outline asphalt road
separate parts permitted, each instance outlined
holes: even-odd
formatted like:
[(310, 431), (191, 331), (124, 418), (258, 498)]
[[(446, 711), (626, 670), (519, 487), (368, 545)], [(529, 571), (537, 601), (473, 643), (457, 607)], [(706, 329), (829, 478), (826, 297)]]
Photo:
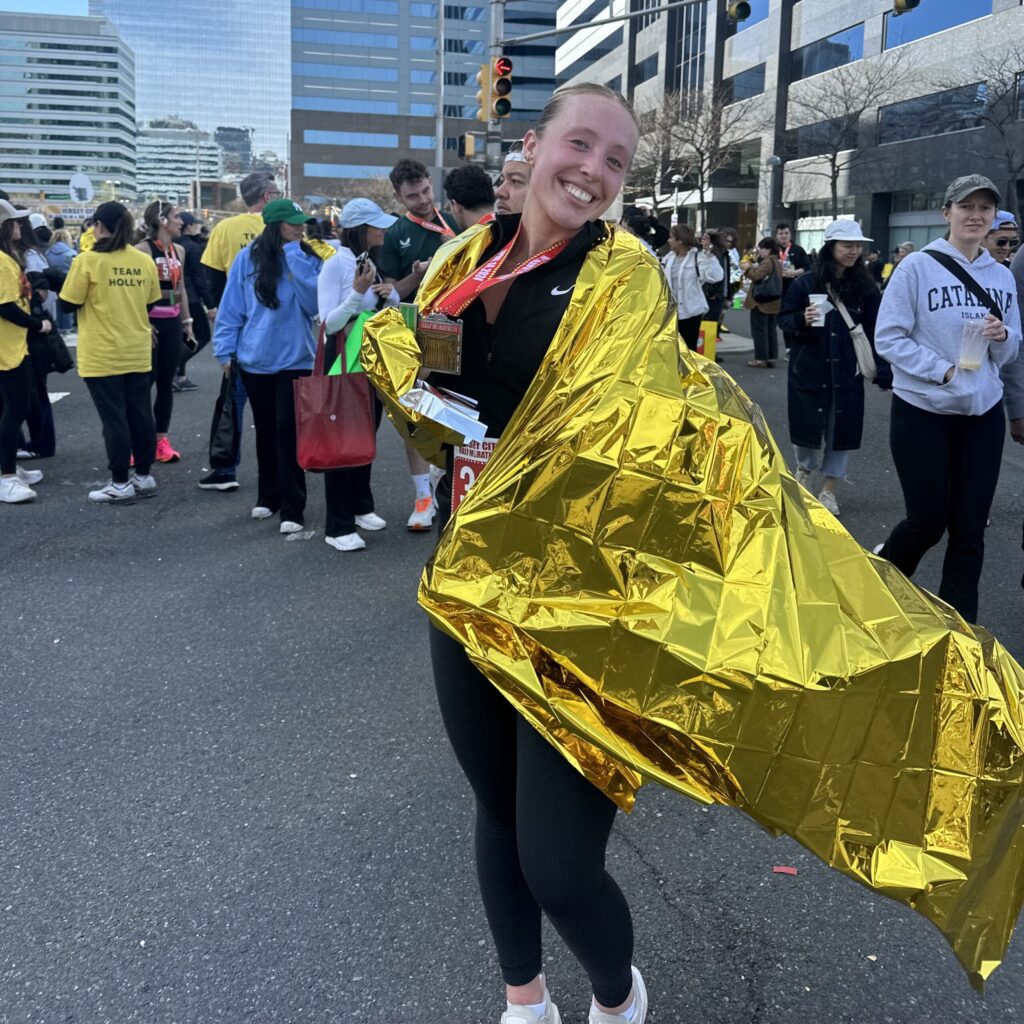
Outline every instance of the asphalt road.
[[(253, 446), (247, 436), (240, 493), (198, 491), (217, 376), (212, 357), (202, 354), (193, 373), (203, 389), (177, 398), (173, 436), (184, 461), (157, 469), (159, 496), (128, 508), (90, 507), (86, 490), (106, 477), (99, 425), (80, 379), (52, 378), (51, 388), (71, 391), (55, 408), (60, 447), (33, 506), (1, 507), (3, 679), (0, 738), (0, 1022), (14, 1024), (237, 1024), (497, 1024), (504, 1004), (471, 868), (471, 800), (440, 729), (414, 587), (433, 540), (403, 530), (411, 496), (397, 435), (384, 426), (376, 477), (379, 511), (392, 525), (355, 555), (324, 546), (322, 484), (311, 479), (310, 540), (284, 540), (271, 524), (247, 517), (255, 496)], [(939, 934), (920, 917), (841, 878), (787, 839), (773, 839), (736, 811), (701, 806), (651, 786), (612, 834), (608, 863), (634, 906), (637, 954), (651, 993), (650, 1022), (915, 1024), (1014, 1021), (1024, 1017), (1024, 944), (1018, 939), (983, 997), (974, 994)], [(981, 617), (1019, 658), (1024, 657), (1021, 516), (1024, 505), (1024, 449), (1008, 449), (989, 533)], [(867, 547), (882, 539), (903, 510), (886, 443), (888, 396), (870, 390), (865, 444), (840, 495), (845, 526)], [(546, 972), (566, 1024), (584, 1024), (589, 999), (584, 975), (552, 933)], [(761, 403), (778, 438), (785, 440), (785, 371), (747, 370), (746, 355), (728, 353), (725, 365)], [(940, 555), (933, 552), (919, 574), (921, 584), (936, 586)], [(795, 866), (796, 877), (772, 873), (775, 865)]]

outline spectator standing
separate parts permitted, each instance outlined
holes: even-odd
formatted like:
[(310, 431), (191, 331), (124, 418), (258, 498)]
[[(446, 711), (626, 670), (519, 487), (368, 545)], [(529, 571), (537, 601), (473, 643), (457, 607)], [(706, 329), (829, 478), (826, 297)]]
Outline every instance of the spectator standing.
[(710, 281), (703, 284), (703, 289), (708, 302), (708, 310), (704, 317), (708, 322), (720, 323), (729, 290), (730, 262), (729, 252), (721, 232), (712, 230), (705, 233), (701, 240), (702, 247), (706, 246), (705, 250), (711, 253), (722, 269), (722, 278), (718, 281)]
[(197, 390), (198, 386), (187, 377), (187, 364), (190, 359), (208, 345), (211, 338), (211, 328), (207, 310), (214, 305), (206, 269), (201, 262), (206, 243), (200, 236), (201, 223), (190, 211), (183, 211), (179, 214), (182, 226), (181, 234), (178, 243), (184, 254), (183, 265), (185, 291), (196, 344), (194, 348), (183, 347), (173, 387), (176, 392), (185, 392)]
[(751, 331), (754, 345), (754, 358), (746, 364), (755, 368), (773, 368), (778, 352), (776, 325), (777, 316), (780, 311), (783, 283), (779, 244), (775, 239), (766, 236), (757, 243), (757, 263), (744, 260), (741, 265), (744, 275), (749, 282), (743, 307), (750, 312)]
[[(923, 252), (906, 255), (884, 293), (876, 331), (877, 351), (892, 364), (894, 394), (891, 414), (890, 447), (904, 494), (907, 514), (877, 551), (911, 577), (925, 553), (949, 531), (939, 595), (970, 622), (978, 622), (978, 587), (983, 565), (985, 529), (998, 478), (1004, 439), (1003, 387), (998, 370), (1018, 356), (1021, 321), (1013, 275), (996, 262), (983, 245), (1001, 199), (992, 181), (981, 175), (968, 175), (954, 180), (946, 190), (942, 212), (949, 226), (948, 236), (929, 243)], [(962, 340), (970, 328), (978, 329), (988, 345), (979, 362), (961, 353)], [(977, 288), (1000, 315), (985, 311), (973, 290)]]
[(25, 470), (17, 466), (18, 438), (19, 429), (29, 410), (33, 385), (27, 338), (29, 329), (47, 333), (50, 322), (31, 316), (29, 300), (30, 290), (20, 258), (22, 250), (19, 244), (22, 226), (28, 227), (29, 210), (15, 208), (9, 201), (0, 199), (0, 502), (14, 504), (32, 501), (38, 496), (32, 487), (43, 479), (43, 474), (36, 470)]
[[(784, 299), (792, 283), (810, 268), (811, 261), (806, 251), (793, 241), (791, 225), (786, 222), (776, 223), (775, 238), (778, 248), (778, 257), (781, 266), (782, 282), (782, 299)], [(784, 333), (783, 338), (788, 359), (792, 339)]]
[[(349, 332), (358, 316), (400, 302), (393, 285), (383, 283), (372, 257), (383, 241), (384, 233), (397, 220), (367, 198), (357, 198), (348, 202), (341, 211), (342, 247), (335, 259), (324, 265), (320, 273), (317, 286), (319, 313), (329, 339), (336, 339), (326, 354), (331, 363), (336, 353), (348, 362)], [(325, 542), (339, 551), (357, 551), (367, 546), (357, 530), (379, 531), (388, 525), (376, 512), (370, 481), (372, 464), (364, 466), (326, 471), (324, 475), (327, 508)], [(375, 391), (373, 397), (375, 424), (379, 426), (383, 407)]]
[(292, 199), (280, 198), (269, 201), (262, 210), (263, 232), (234, 259), (220, 303), (213, 336), (214, 354), (226, 373), (236, 360), (252, 408), (255, 423), (258, 472), (258, 498), (250, 517), (260, 520), (280, 515), (280, 533), (287, 534), (303, 530), (306, 495), (305, 475), (297, 460), (293, 381), (312, 372), (316, 343), (310, 326), (317, 313), (317, 279), (322, 263), (302, 239), (309, 216)]
[(478, 223), (487, 223), (494, 219), (495, 193), (490, 177), (478, 164), (465, 164), (450, 171), (445, 178), (444, 188), (455, 220), (460, 232)]
[[(418, 161), (403, 159), (395, 164), (389, 175), (396, 199), (406, 211), (386, 232), (380, 251), (379, 269), (385, 282), (393, 283), (401, 301), (413, 302), (432, 256), (446, 240), (455, 237), (457, 226), (453, 218), (443, 215), (435, 205), (432, 182), (425, 166)], [(406, 456), (414, 491), (414, 508), (407, 521), (406, 528), (414, 532), (425, 532), (431, 529), (436, 509), (432, 488), (432, 476), (429, 464), (412, 448), (406, 445)]]
[(33, 389), (28, 412), (24, 420), (27, 431), (27, 440), (19, 447), (18, 458), (32, 459), (53, 457), (56, 449), (55, 423), (47, 386), (47, 377), (51, 367), (51, 358), (47, 337), (56, 330), (49, 301), (52, 292), (49, 275), (39, 272), (33, 272), (26, 275), (31, 289), (30, 304), (30, 313), (33, 318), (49, 324), (46, 330), (29, 329), (27, 339), (32, 372)]
[(691, 225), (683, 223), (670, 227), (668, 240), (669, 250), (663, 263), (671, 294), (676, 306), (679, 333), (690, 350), (697, 351), (701, 322), (708, 312), (709, 304), (704, 289), (705, 285), (720, 284), (724, 278), (723, 266), (712, 251), (709, 237), (704, 235), (699, 246)]
[(496, 215), (521, 213), (529, 187), (531, 168), (522, 152), (522, 140), (513, 143), (505, 157), (500, 175), (495, 186), (495, 211)]
[[(1004, 398), (1011, 437), (1016, 443), (1024, 445), (1024, 344), (1022, 344), (1016, 359), (1004, 364), (1001, 374), (1005, 389)], [(1018, 306), (1024, 317), (1024, 249), (1018, 249), (1011, 262), (1010, 268), (1014, 279), (1017, 292)]]
[(95, 246), (76, 257), (59, 297), (64, 307), (77, 310), (79, 327), (77, 354), (78, 371), (86, 384), (101, 421), (111, 479), (105, 486), (89, 493), (89, 500), (98, 503), (132, 503), (137, 496), (148, 497), (156, 494), (156, 481), (150, 473), (156, 450), (156, 434), (151, 397), (153, 342), (148, 307), (160, 301), (162, 293), (154, 259), (132, 246), (135, 230), (131, 214), (119, 202), (104, 202), (94, 214)]
[(1003, 265), (1009, 266), (1020, 242), (1018, 225), (1013, 214), (1007, 211), (999, 210), (993, 222), (992, 228), (987, 234), (983, 244), (988, 251), (997, 262)]
[[(841, 302), (852, 321), (862, 326), (869, 340), (873, 339), (881, 295), (862, 260), (863, 244), (872, 240), (864, 237), (856, 221), (836, 220), (827, 227), (816, 264), (793, 284), (783, 301), (778, 325), (791, 336), (793, 345), (788, 366), (788, 413), (790, 436), (795, 449), (797, 481), (808, 490), (813, 472), (820, 466), (825, 478), (818, 500), (835, 516), (841, 514), (835, 489), (846, 476), (850, 452), (860, 447), (864, 415), (864, 389), (849, 328), (837, 305)], [(813, 294), (826, 294), (832, 307), (824, 316), (824, 325), (816, 326), (822, 310), (810, 300)]]

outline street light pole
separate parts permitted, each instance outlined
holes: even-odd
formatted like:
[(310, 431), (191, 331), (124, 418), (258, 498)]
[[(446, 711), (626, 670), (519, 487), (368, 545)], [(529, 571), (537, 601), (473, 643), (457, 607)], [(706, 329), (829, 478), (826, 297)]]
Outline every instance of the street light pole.
[(444, 99), (445, 59), (445, 7), (444, 0), (437, 0), (437, 48), (436, 73), (437, 77), (435, 130), (436, 172), (435, 190), (439, 195), (443, 184), (444, 174), (445, 134)]

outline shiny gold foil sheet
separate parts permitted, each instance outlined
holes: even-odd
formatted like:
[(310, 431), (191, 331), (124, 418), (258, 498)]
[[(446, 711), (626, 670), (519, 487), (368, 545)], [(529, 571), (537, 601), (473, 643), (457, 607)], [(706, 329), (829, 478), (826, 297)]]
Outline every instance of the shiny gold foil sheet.
[[(631, 236), (615, 232), (589, 255), (550, 351), (485, 470), (446, 529), (420, 584), (420, 601), (434, 624), (461, 642), (479, 669), (581, 772), (626, 811), (643, 783), (653, 780), (701, 801), (734, 805), (774, 832), (787, 833), (840, 872), (919, 911), (939, 928), (978, 987), (1002, 961), (1024, 894), (1023, 672), (998, 641), (859, 546), (830, 514), (796, 484), (757, 407), (722, 369), (682, 348), (662, 271)], [(416, 379), (416, 345), (396, 310), (384, 310), (364, 330), (363, 361), (398, 425), (436, 462), (443, 444), (459, 441), (424, 421), (412, 422), (394, 400)], [(480, 229), (447, 243), (435, 258), (420, 297), (423, 303), (473, 269), (488, 241)]]

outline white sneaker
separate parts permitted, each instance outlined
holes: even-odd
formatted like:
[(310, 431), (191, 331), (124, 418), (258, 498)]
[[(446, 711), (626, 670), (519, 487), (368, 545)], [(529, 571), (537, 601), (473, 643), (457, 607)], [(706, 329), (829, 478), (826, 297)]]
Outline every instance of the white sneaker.
[(304, 525), (291, 521), (286, 520), (281, 522), (279, 529), (279, 532), (283, 534), (289, 534), (301, 532), (304, 530)]
[(111, 481), (100, 489), (89, 492), (88, 497), (90, 501), (101, 503), (130, 503), (134, 502), (136, 495), (134, 487), (131, 482), (117, 484)]
[(362, 515), (355, 516), (355, 522), (358, 527), (370, 531), (377, 531), (385, 529), (387, 524), (385, 520), (373, 512)]
[(872, 547), (872, 553), (876, 555), (880, 555), (884, 547), (884, 541)]
[(415, 532), (429, 531), (433, 523), (436, 505), (432, 497), (426, 497), (416, 500), (414, 509), (407, 522), (407, 530)]
[(275, 514), (270, 508), (263, 506), (254, 506), (251, 511), (251, 518), (255, 520), (261, 520), (270, 518)]
[(138, 474), (133, 470), (130, 474), (130, 482), (134, 488), (137, 495), (144, 498), (155, 496), (157, 489), (157, 484), (155, 478), (151, 475), (142, 475)]
[(557, 1006), (553, 1002), (547, 989), (546, 983), (542, 974), (541, 979), (544, 986), (544, 1007), (539, 1016), (530, 1007), (507, 1004), (508, 1008), (502, 1016), (499, 1024), (561, 1024), (561, 1017)]
[[(647, 1015), (648, 1001), (646, 989), (642, 976), (634, 965), (631, 969), (633, 980), (633, 989), (635, 1008), (630, 1024), (644, 1024)], [(625, 1024), (626, 1018), (624, 1014), (613, 1014), (600, 1011), (592, 1002), (589, 1018), (589, 1024)]]
[(811, 479), (811, 471), (804, 468), (805, 467), (798, 466), (795, 473), (795, 477), (798, 483), (805, 488), (807, 488)]
[(37, 497), (36, 493), (16, 476), (0, 478), (0, 502), (7, 503), (23, 503), (33, 500)]
[(840, 514), (840, 510), (839, 505), (834, 493), (824, 490), (818, 496), (819, 502), (837, 518)]
[(325, 537), (325, 542), (337, 550), (347, 552), (361, 550), (366, 548), (366, 544), (364, 539), (356, 533), (333, 537)]
[(16, 475), (18, 480), (27, 487), (31, 487), (42, 481), (43, 477), (42, 471), (36, 470), (27, 470), (19, 466), (16, 469)]

